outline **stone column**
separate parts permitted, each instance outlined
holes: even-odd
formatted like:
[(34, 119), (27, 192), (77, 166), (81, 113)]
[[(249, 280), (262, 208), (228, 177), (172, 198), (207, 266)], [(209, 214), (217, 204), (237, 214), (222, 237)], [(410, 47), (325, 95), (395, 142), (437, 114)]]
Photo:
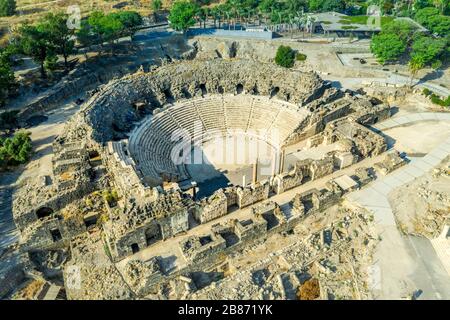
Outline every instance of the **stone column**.
[(253, 163), (253, 168), (252, 183), (255, 184), (257, 183), (258, 166), (258, 158), (256, 158), (254, 165)]

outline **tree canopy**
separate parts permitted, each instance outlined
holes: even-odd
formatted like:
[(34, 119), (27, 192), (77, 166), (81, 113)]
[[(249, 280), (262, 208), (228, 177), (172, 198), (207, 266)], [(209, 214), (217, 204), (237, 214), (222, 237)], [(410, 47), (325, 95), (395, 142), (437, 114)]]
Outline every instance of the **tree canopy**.
[(74, 48), (75, 46), (75, 42), (73, 39), (74, 31), (68, 28), (67, 23), (68, 15), (64, 13), (60, 12), (55, 14), (49, 13), (42, 22), (44, 29), (48, 34), (48, 39), (51, 45), (54, 49), (54, 53), (59, 54), (63, 56), (66, 69), (68, 69), (68, 57), (75, 52)]
[(30, 133), (25, 131), (18, 131), (13, 137), (4, 139), (0, 137), (0, 163), (2, 166), (11, 165), (15, 165), (27, 162), (31, 156), (32, 148)]
[(379, 35), (375, 35), (372, 39), (370, 48), (377, 58), (379, 62), (383, 63), (396, 61), (406, 52), (407, 44), (399, 35), (390, 33), (380, 33)]
[(436, 39), (431, 37), (423, 36), (419, 36), (414, 42), (411, 47), (411, 58), (416, 64), (424, 66), (430, 66), (439, 61), (442, 56), (446, 53), (447, 41), (446, 39)]
[(278, 47), (275, 58), (275, 63), (280, 66), (287, 68), (290, 68), (294, 66), (296, 54), (294, 50), (291, 47), (282, 45)]
[(46, 59), (54, 54), (54, 48), (52, 43), (50, 40), (50, 33), (45, 29), (47, 25), (39, 23), (34, 25), (25, 24), (19, 28), (19, 39), (20, 47), (23, 53), (33, 58), (40, 66), (41, 74), (42, 78), (46, 78), (47, 74), (44, 65)]
[(13, 70), (11, 69), (10, 62), (10, 57), (15, 51), (14, 46), (9, 46), (0, 50), (0, 107), (3, 107), (12, 90), (17, 86)]
[(450, 36), (450, 17), (441, 14), (439, 8), (429, 7), (424, 8), (417, 11), (414, 17), (417, 22), (421, 24), (432, 32), (437, 34), (441, 36)]
[(196, 22), (194, 18), (198, 10), (198, 6), (192, 2), (184, 1), (176, 1), (173, 5), (170, 11), (169, 17), (168, 18), (171, 26), (176, 30), (186, 32), (189, 27), (193, 26)]
[(2, 17), (11, 16), (15, 14), (16, 8), (16, 1), (14, 0), (0, 0), (0, 17)]

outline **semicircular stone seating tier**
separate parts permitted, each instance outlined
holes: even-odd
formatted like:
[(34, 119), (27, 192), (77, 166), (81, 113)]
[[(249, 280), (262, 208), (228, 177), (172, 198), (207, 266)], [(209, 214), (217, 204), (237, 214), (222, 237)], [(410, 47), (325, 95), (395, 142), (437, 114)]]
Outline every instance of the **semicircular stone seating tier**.
[(131, 132), (129, 139), (129, 149), (132, 156), (144, 177), (161, 177), (162, 175), (176, 177), (180, 180), (188, 178), (184, 169), (174, 163), (171, 156), (174, 148), (180, 142), (173, 138), (174, 132), (182, 132), (190, 137), (194, 143), (205, 141), (213, 136), (220, 136), (232, 135), (238, 132), (258, 137), (275, 147), (279, 147), (307, 116), (310, 112), (295, 105), (287, 102), (263, 96), (243, 95), (208, 95), (203, 97), (180, 101), (143, 121), (140, 125)]

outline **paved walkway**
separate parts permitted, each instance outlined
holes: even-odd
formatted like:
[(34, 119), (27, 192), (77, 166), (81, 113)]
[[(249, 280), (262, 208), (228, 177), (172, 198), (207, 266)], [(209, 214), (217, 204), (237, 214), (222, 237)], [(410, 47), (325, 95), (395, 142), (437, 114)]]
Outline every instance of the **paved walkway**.
[[(390, 175), (378, 179), (363, 190), (346, 195), (346, 199), (355, 204), (373, 212), (382, 239), (375, 255), (374, 273), (379, 275), (379, 279), (375, 279), (373, 286), (374, 294), (383, 299), (398, 299), (411, 294), (413, 290), (423, 290), (421, 298), (434, 299), (450, 299), (450, 276), (446, 271), (429, 240), (417, 237), (401, 235), (396, 225), (393, 212), (387, 196), (394, 189), (410, 182), (426, 173), (441, 162), (444, 158), (450, 154), (450, 137), (449, 137), (423, 158), (414, 158), (408, 165), (395, 171)], [(427, 120), (438, 121), (450, 121), (450, 113), (416, 113), (393, 118), (376, 125), (375, 129), (384, 130), (399, 126)]]

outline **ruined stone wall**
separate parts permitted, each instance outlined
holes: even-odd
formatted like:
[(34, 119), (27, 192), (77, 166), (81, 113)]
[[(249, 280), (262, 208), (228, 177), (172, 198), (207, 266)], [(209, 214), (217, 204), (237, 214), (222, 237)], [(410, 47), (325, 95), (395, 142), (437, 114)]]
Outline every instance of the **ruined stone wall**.
[(275, 189), (275, 193), (280, 194), (288, 190), (298, 186), (302, 183), (303, 177), (302, 171), (300, 170), (296, 167), (294, 167), (294, 169), (289, 172), (280, 174), (274, 177), (273, 186)]
[(195, 212), (194, 216), (197, 221), (201, 223), (205, 223), (207, 222), (223, 216), (228, 213), (228, 200), (223, 190), (219, 188), (214, 194), (207, 198), (202, 200), (199, 204), (198, 208)]
[(152, 244), (147, 241), (149, 237), (155, 237), (154, 241), (163, 240), (174, 236), (182, 232), (187, 231), (189, 227), (188, 214), (188, 205), (184, 204), (180, 194), (176, 192), (174, 193), (162, 194), (158, 200), (139, 205), (133, 199), (129, 199), (125, 206), (116, 208), (110, 213), (110, 220), (105, 223), (104, 228), (106, 239), (112, 255), (115, 261), (132, 254), (132, 245), (137, 245), (139, 251)]
[(136, 103), (141, 102), (147, 107), (141, 108), (141, 112), (149, 112), (174, 100), (184, 99), (203, 94), (203, 89), (210, 93), (236, 93), (238, 87), (242, 87), (244, 92), (267, 96), (276, 94), (278, 98), (297, 104), (309, 101), (322, 94), (325, 89), (323, 81), (316, 74), (293, 71), (288, 71), (274, 65), (262, 65), (254, 61), (248, 60), (225, 61), (220, 59), (209, 61), (195, 60), (170, 64), (148, 73), (141, 73), (123, 78), (109, 83), (103, 90), (92, 97), (82, 108), (81, 112), (66, 127), (63, 137), (68, 141), (85, 136), (89, 137), (98, 142), (103, 143), (125, 137), (125, 133), (130, 131), (135, 122), (141, 118), (135, 107)]
[(187, 260), (191, 263), (200, 263), (205, 260), (222, 252), (223, 252), (226, 247), (226, 241), (219, 235), (211, 234), (206, 236), (210, 242), (203, 244), (201, 242), (201, 238), (197, 236), (191, 236), (185, 239), (180, 242), (180, 247), (183, 254)]
[(237, 204), (237, 188), (235, 187), (228, 187), (224, 189), (224, 193), (227, 198), (227, 206), (230, 207)]
[(310, 168), (311, 174), (311, 180), (315, 180), (323, 177), (332, 173), (333, 173), (334, 169), (334, 161), (333, 156), (327, 156), (322, 159), (316, 160), (313, 161)]
[(357, 155), (361, 158), (373, 157), (379, 155), (387, 150), (387, 145), (385, 140), (383, 137), (360, 124), (350, 119), (344, 119), (335, 121), (329, 124), (323, 134), (325, 143), (333, 143), (338, 141), (352, 146), (352, 153)]
[[(41, 208), (50, 208), (53, 212), (57, 212), (69, 204), (82, 198), (96, 189), (96, 186), (90, 183), (81, 184), (77, 183), (73, 188), (57, 194), (54, 192), (50, 193), (51, 198), (47, 199), (38, 197), (36, 203), (22, 205), (22, 197), (26, 197), (25, 193), (18, 198), (15, 199), (14, 219), (16, 225), (21, 231), (29, 224), (39, 220), (36, 213)], [(38, 203), (40, 199), (42, 202)]]
[(255, 216), (245, 222), (241, 221), (235, 221), (235, 231), (241, 242), (245, 242), (253, 239), (258, 238), (262, 235), (264, 236), (267, 235), (267, 222), (261, 216)]
[(134, 288), (135, 293), (140, 296), (144, 296), (152, 292), (154, 293), (158, 289), (156, 285), (162, 280), (163, 280), (163, 276), (159, 262), (156, 258), (153, 258), (149, 261), (143, 262), (139, 260), (132, 260), (128, 262), (123, 273), (125, 281)]
[(270, 187), (269, 181), (265, 180), (246, 187), (241, 187), (237, 189), (237, 205), (241, 208), (248, 206), (260, 201), (268, 199), (269, 195)]
[[(86, 231), (86, 228), (83, 221), (77, 217), (73, 217), (66, 219), (62, 217), (46, 217), (46, 218), (36, 221), (29, 225), (22, 231), (20, 243), (22, 248), (26, 250), (41, 248), (53, 248), (67, 245), (71, 238)], [(52, 231), (57, 232), (61, 237), (60, 239), (56, 238), (56, 240), (52, 235)]]

